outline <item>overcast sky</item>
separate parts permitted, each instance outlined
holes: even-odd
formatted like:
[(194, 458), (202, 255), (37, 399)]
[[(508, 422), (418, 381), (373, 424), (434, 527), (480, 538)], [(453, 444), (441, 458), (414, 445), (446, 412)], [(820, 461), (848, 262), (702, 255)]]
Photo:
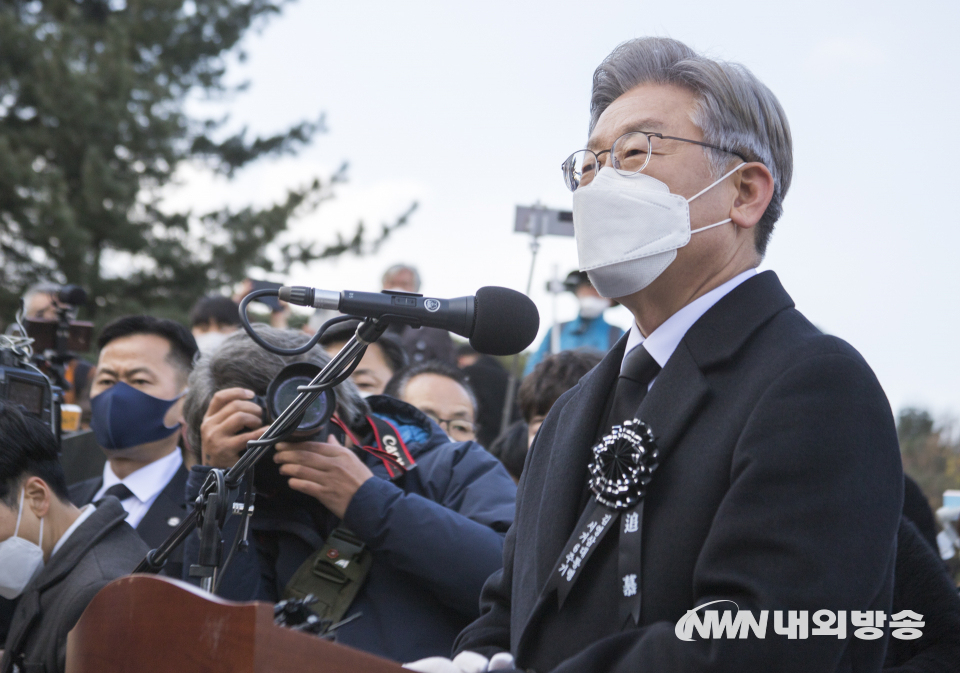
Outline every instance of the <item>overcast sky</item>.
[[(524, 290), (530, 263), (529, 238), (512, 232), (515, 206), (536, 203), (568, 210), (572, 199), (560, 180), (559, 162), (585, 142), (591, 77), (595, 67), (620, 41), (643, 35), (672, 36), (705, 53), (745, 64), (778, 95), (792, 126), (795, 160), (793, 183), (762, 268), (775, 270), (803, 313), (822, 329), (852, 342), (874, 368), (895, 410), (907, 405), (925, 406), (941, 417), (960, 414), (958, 214), (955, 208), (960, 150), (957, 127), (960, 4), (955, 1), (871, 2), (742, 0), (736, 3), (698, 1), (650, 2), (384, 2), (299, 0), (246, 42), (249, 59), (231, 70), (233, 81), (251, 80), (249, 91), (212, 110), (230, 113), (232, 129), (247, 124), (252, 132), (269, 133), (326, 112), (328, 131), (297, 157), (264, 162), (227, 182), (190, 167), (181, 173), (182, 187), (170, 192), (170, 203), (202, 209), (223, 204), (266, 203), (283, 195), (285, 189), (328, 174), (345, 159), (350, 162), (349, 181), (331, 201), (296, 225), (297, 234), (310, 240), (333, 241), (337, 231), (350, 232), (360, 218), (373, 227), (392, 219), (416, 200), (421, 207), (376, 256), (331, 261), (275, 279), (330, 289), (378, 290), (381, 271), (396, 261), (409, 261), (421, 268), (424, 294), (460, 297), (488, 284)], [(531, 295), (539, 307), (544, 328), (552, 321), (551, 299), (543, 289), (555, 266), (563, 276), (578, 264), (573, 239), (543, 239)], [(566, 296), (557, 302), (561, 321), (575, 316), (574, 301)], [(623, 308), (608, 312), (608, 318), (627, 327), (631, 319)]]

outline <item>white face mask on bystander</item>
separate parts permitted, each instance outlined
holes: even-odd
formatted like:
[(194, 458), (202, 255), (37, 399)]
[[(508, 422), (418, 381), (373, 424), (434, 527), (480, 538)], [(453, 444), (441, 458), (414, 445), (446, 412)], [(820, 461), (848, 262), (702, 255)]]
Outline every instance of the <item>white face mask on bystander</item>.
[(199, 350), (202, 355), (207, 355), (215, 352), (231, 334), (214, 331), (209, 331), (195, 337), (196, 342)]
[(628, 296), (647, 287), (675, 260), (678, 249), (690, 241), (691, 235), (731, 222), (731, 218), (691, 231), (689, 203), (711, 189), (745, 165), (741, 164), (689, 199), (671, 193), (666, 184), (644, 173), (622, 175), (609, 166), (602, 168), (591, 183), (576, 190), (573, 195), (573, 213), (580, 269), (587, 272), (592, 284), (603, 297), (615, 298)]
[(22, 489), (20, 499), (16, 528), (13, 536), (0, 543), (0, 596), (10, 600), (19, 597), (25, 588), (43, 567), (44, 563), (43, 551), (40, 545), (43, 539), (43, 519), (40, 520), (40, 539), (38, 545), (17, 536), (23, 512), (24, 489)]
[(608, 308), (610, 308), (611, 304), (610, 300), (602, 297), (588, 296), (578, 297), (579, 307), (579, 313), (580, 317), (588, 320), (598, 318)]

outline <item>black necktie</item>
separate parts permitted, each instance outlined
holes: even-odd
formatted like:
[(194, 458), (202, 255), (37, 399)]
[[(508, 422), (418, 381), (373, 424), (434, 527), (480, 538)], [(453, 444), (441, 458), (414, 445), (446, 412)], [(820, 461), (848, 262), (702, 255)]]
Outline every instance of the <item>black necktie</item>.
[(112, 486), (105, 491), (101, 499), (108, 496), (113, 496), (119, 499), (121, 502), (126, 499), (134, 497), (133, 493), (127, 486), (122, 483), (119, 483)]
[(641, 344), (633, 349), (624, 357), (607, 425), (608, 428), (634, 418), (638, 409), (646, 394), (650, 383), (662, 369), (659, 365)]
[[(617, 592), (622, 594), (619, 604), (619, 624), (626, 624), (630, 618), (633, 625), (638, 624), (641, 602), (641, 559), (643, 500), (627, 510), (610, 510), (597, 500), (592, 500), (588, 479), (581, 500), (581, 518), (562, 553), (550, 582), (557, 587), (560, 608), (578, 576), (579, 568), (585, 565), (591, 554), (609, 530), (618, 529), (620, 539), (614, 552), (617, 556)], [(605, 422), (601, 425), (598, 439), (611, 432), (613, 427), (635, 418), (651, 382), (662, 369), (643, 346), (639, 344), (624, 357), (613, 398), (610, 402)]]

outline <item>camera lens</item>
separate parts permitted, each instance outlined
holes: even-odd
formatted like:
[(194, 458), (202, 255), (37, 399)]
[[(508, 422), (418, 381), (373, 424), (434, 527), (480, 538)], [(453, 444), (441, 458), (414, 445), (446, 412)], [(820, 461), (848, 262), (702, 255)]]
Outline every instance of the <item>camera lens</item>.
[[(320, 372), (320, 368), (312, 363), (300, 362), (288, 365), (275, 377), (268, 387), (266, 398), (269, 414), (275, 419), (299, 396), (298, 387), (308, 385), (315, 376)], [(293, 433), (293, 438), (306, 438), (320, 431), (329, 420), (335, 409), (335, 397), (332, 390), (326, 390), (310, 404)]]
[[(286, 380), (279, 384), (273, 395), (271, 402), (275, 410), (279, 413), (290, 405), (299, 394), (297, 388), (310, 383), (311, 378), (298, 376)], [(300, 422), (298, 430), (318, 429), (329, 418), (327, 397), (325, 394), (318, 397), (308, 408)]]

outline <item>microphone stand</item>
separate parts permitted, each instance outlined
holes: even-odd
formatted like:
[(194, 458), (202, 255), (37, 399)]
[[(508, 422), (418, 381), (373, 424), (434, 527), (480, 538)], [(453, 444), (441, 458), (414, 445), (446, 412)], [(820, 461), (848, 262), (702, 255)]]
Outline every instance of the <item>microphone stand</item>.
[(222, 551), (221, 528), (230, 512), (241, 482), (253, 466), (278, 442), (292, 430), (309, 407), (322, 392), (340, 383), (340, 379), (363, 354), (367, 346), (377, 340), (387, 328), (386, 322), (375, 319), (365, 319), (347, 343), (308, 385), (299, 387), (299, 394), (262, 435), (260, 439), (249, 442), (247, 450), (229, 470), (214, 469), (210, 471), (191, 512), (158, 548), (150, 551), (135, 569), (133, 573), (158, 573), (172, 553), (195, 528), (201, 528), (200, 562), (190, 567), (190, 575), (200, 577), (202, 589), (211, 591), (216, 584), (216, 575)]

